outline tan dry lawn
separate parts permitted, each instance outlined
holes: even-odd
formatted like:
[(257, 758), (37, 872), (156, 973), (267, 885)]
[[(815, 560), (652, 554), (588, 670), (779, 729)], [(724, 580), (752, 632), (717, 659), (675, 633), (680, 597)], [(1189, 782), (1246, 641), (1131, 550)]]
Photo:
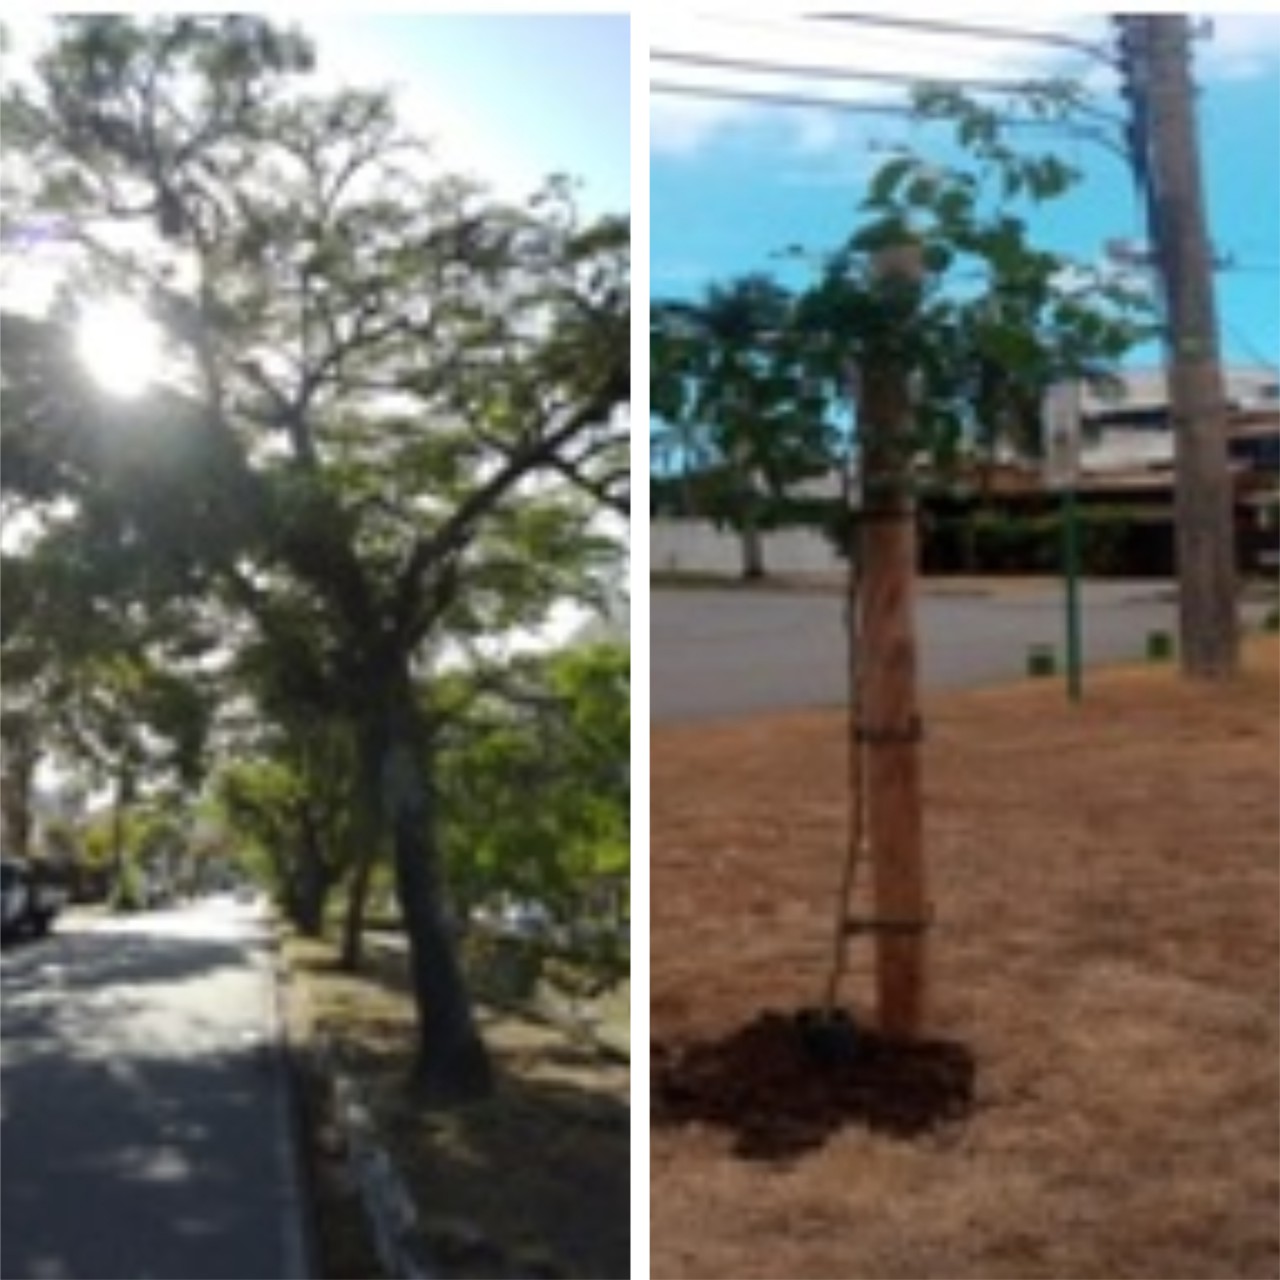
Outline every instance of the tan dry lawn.
[[(817, 1152), (785, 1165), (733, 1159), (729, 1135), (708, 1129), (653, 1129), (651, 1182), (651, 1272), (656, 1279), (776, 1277), (1040, 1277), (1228, 1280), (1279, 1276), (1280, 1114), (1278, 836), (1280, 832), (1280, 645), (1271, 637), (1250, 641), (1246, 676), (1226, 688), (1188, 686), (1167, 669), (1136, 669), (1089, 678), (1083, 706), (1070, 708), (1057, 681), (939, 698), (926, 706), (927, 846), (934, 906), (932, 1032), (968, 1042), (978, 1058), (978, 1108), (963, 1127), (911, 1144), (845, 1129)], [(792, 1009), (819, 999), (845, 825), (843, 716), (806, 714), (652, 731), (652, 1020), (655, 1039), (705, 1038), (736, 1028), (764, 1007)], [(865, 1012), (871, 957), (860, 941), (848, 994)]]

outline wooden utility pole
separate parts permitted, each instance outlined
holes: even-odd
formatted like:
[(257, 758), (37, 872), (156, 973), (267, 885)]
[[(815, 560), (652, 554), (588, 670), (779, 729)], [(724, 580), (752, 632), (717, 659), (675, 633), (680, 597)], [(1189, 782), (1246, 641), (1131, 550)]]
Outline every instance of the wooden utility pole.
[(920, 1033), (925, 1017), (927, 901), (923, 856), (914, 610), (917, 540), (912, 468), (910, 373), (892, 330), (913, 324), (922, 270), (919, 248), (908, 245), (884, 251), (875, 263), (880, 285), (895, 320), (882, 353), (869, 359), (861, 371), (862, 506), (857, 677), (861, 720), (856, 733), (866, 754), (861, 780), (867, 788), (864, 808), (873, 874), (874, 919), (867, 923), (875, 935), (877, 968), (877, 1013), (882, 1033), (906, 1038)]
[(1213, 275), (1213, 250), (1208, 238), (1190, 64), (1190, 30), (1186, 15), (1150, 15), (1125, 17), (1132, 92), (1138, 107), (1135, 132), (1140, 172), (1147, 182), (1152, 236), (1163, 284), (1170, 405), (1176, 450), (1176, 545), (1179, 577), (1181, 664), (1184, 675), (1205, 679), (1227, 677), (1238, 671), (1239, 649), (1233, 491), (1227, 450), (1227, 413), (1221, 365)]

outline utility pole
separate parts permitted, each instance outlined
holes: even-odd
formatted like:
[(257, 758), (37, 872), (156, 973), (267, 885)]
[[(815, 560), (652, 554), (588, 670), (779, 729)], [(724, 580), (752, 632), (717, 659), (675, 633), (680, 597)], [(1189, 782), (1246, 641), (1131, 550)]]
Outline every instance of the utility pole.
[(1176, 546), (1179, 582), (1181, 659), (1184, 676), (1203, 679), (1227, 678), (1238, 670), (1239, 648), (1233, 490), (1227, 450), (1227, 413), (1220, 356), (1213, 274), (1213, 251), (1208, 237), (1190, 63), (1190, 28), (1186, 15), (1130, 15), (1121, 19), (1123, 51), (1134, 108), (1133, 140), (1139, 177), (1146, 188), (1150, 229), (1163, 286), (1170, 407), (1176, 452)]
[(876, 943), (877, 1009), (880, 1031), (895, 1038), (919, 1035), (924, 1023), (927, 969), (927, 901), (923, 852), (914, 596), (917, 555), (916, 506), (913, 489), (910, 373), (899, 342), (914, 323), (923, 269), (919, 247), (909, 244), (882, 251), (874, 265), (892, 319), (884, 351), (872, 353), (861, 370), (862, 501), (857, 680), (861, 721), (856, 730), (857, 744), (865, 749), (865, 813), (873, 876), (874, 920), (848, 922), (847, 929), (871, 929)]

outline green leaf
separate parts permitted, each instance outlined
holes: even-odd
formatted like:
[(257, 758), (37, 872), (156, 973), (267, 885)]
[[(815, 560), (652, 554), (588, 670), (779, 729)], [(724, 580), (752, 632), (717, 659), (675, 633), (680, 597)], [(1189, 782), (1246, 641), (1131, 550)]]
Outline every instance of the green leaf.
[(867, 195), (868, 204), (883, 205), (891, 202), (898, 189), (908, 177), (918, 168), (919, 162), (914, 156), (902, 155), (884, 163), (872, 178)]

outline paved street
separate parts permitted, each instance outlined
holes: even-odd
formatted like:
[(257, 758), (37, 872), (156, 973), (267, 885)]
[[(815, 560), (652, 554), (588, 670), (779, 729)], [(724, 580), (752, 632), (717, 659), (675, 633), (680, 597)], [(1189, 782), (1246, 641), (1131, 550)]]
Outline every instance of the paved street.
[(284, 1078), (275, 1029), (274, 995), (263, 918), (251, 907), (220, 899), (191, 908), (123, 920), (65, 921), (51, 939), (10, 947), (3, 955), (3, 1037), (0, 1049), (3, 1160), (0, 1274), (13, 1280), (275, 1280), (305, 1275), (300, 1196), (293, 1166)]
[[(842, 599), (832, 592), (682, 589), (651, 592), (651, 719), (655, 721), (704, 718), (843, 703), (848, 685)], [(1024, 675), (1028, 645), (1053, 642), (1063, 653), (1064, 612), (1062, 586), (1055, 583), (998, 594), (948, 594), (927, 590), (919, 597), (917, 612), (921, 679), (926, 690), (979, 685)], [(1084, 590), (1083, 638), (1086, 663), (1138, 659), (1144, 654), (1147, 633), (1155, 628), (1176, 632), (1176, 608), (1169, 583), (1087, 583)]]

